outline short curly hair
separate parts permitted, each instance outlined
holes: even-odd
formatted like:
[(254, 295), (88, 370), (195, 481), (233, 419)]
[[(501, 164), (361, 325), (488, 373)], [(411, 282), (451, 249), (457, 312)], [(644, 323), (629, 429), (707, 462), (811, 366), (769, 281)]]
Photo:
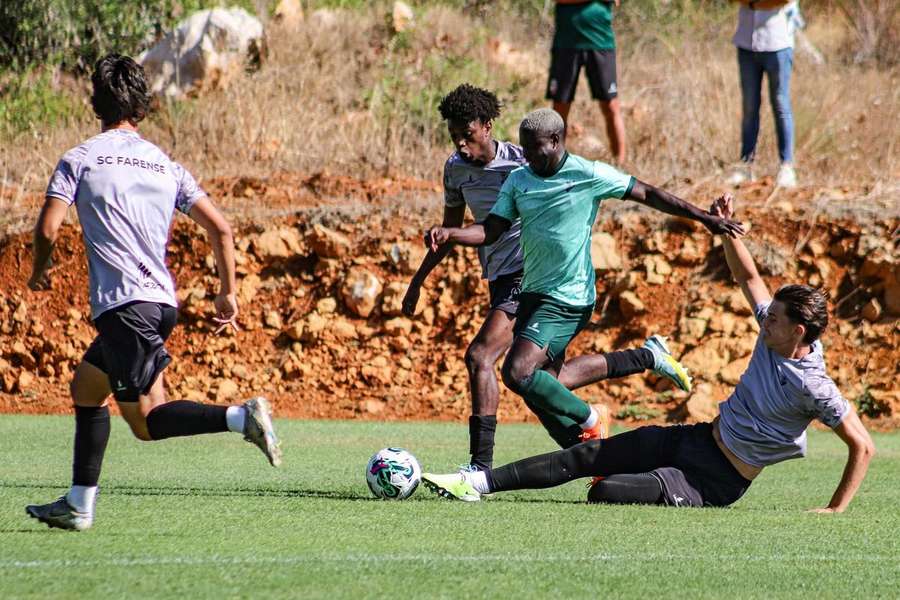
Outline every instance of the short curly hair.
[(438, 107), (439, 112), (444, 120), (468, 123), (477, 120), (485, 123), (492, 121), (500, 115), (502, 106), (496, 95), (490, 91), (468, 84), (462, 84), (443, 97)]
[(113, 53), (97, 61), (92, 77), (93, 92), (91, 102), (94, 112), (104, 125), (112, 125), (127, 120), (138, 122), (142, 120), (149, 111), (151, 99), (143, 67), (129, 57)]

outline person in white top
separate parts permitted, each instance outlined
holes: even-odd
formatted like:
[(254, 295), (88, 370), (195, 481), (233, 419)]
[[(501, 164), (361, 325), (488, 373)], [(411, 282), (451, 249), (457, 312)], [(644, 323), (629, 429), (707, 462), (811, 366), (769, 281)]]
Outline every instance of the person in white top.
[(787, 188), (797, 187), (797, 177), (793, 166), (794, 126), (790, 95), (790, 81), (793, 64), (794, 32), (800, 20), (798, 1), (794, 0), (734, 0), (740, 4), (737, 29), (732, 41), (737, 48), (742, 98), (741, 146), (740, 163), (728, 177), (728, 183), (738, 185), (753, 178), (752, 165), (755, 159), (760, 122), (761, 91), (763, 76), (767, 78), (777, 137), (780, 166), (776, 179), (776, 186)]
[(183, 400), (167, 401), (162, 374), (172, 359), (164, 346), (177, 321), (175, 287), (164, 261), (171, 222), (177, 208), (206, 230), (218, 269), (220, 288), (214, 300), (218, 330), (236, 326), (237, 307), (232, 229), (187, 170), (138, 134), (137, 125), (147, 113), (151, 99), (143, 68), (130, 58), (112, 53), (95, 63), (91, 104), (102, 125), (100, 133), (65, 153), (53, 172), (34, 234), (34, 261), (28, 287), (36, 291), (48, 289), (47, 271), (58, 232), (69, 206), (75, 206), (83, 234), (88, 263), (91, 317), (98, 334), (76, 369), (71, 387), (76, 422), (74, 446), (72, 488), (65, 495), (50, 504), (26, 506), (27, 514), (51, 527), (82, 531), (92, 526), (100, 471), (110, 433), (109, 396), (115, 397), (121, 413), (138, 440), (151, 441), (172, 437), (231, 431), (243, 434), (246, 440), (258, 446), (274, 467), (282, 461), (266, 398), (254, 398), (239, 406), (219, 406)]

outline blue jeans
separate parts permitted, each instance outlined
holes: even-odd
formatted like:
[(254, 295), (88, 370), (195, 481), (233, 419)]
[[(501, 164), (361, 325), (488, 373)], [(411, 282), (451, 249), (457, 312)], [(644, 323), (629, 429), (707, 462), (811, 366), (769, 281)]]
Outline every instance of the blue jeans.
[(759, 114), (761, 102), (761, 90), (763, 74), (767, 74), (769, 91), (775, 123), (780, 158), (782, 162), (792, 162), (794, 145), (794, 126), (790, 98), (790, 80), (793, 63), (793, 49), (789, 48), (772, 52), (755, 52), (738, 48), (738, 58), (743, 105), (742, 128), (741, 161), (750, 162), (754, 159), (760, 123)]

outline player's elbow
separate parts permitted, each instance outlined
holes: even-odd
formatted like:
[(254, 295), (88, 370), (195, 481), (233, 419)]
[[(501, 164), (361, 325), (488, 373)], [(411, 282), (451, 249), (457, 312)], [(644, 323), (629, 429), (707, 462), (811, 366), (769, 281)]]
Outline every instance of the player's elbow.
[(34, 232), (34, 237), (36, 241), (49, 245), (55, 243), (57, 239), (59, 231), (59, 227), (46, 220), (41, 219), (36, 226)]
[(866, 436), (855, 440), (851, 447), (851, 452), (859, 459), (868, 462), (874, 457), (876, 450), (874, 443), (868, 435)]
[(874, 444), (871, 439), (868, 439), (863, 446), (863, 452), (867, 460), (871, 460), (876, 454), (876, 449)]
[(224, 243), (229, 243), (233, 241), (233, 231), (229, 223), (223, 219), (219, 222), (215, 223), (208, 231), (212, 239)]

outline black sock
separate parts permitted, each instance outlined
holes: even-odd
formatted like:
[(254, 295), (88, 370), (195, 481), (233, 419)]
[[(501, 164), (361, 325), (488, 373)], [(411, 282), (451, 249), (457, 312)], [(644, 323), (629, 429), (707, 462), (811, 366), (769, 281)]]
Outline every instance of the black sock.
[(653, 475), (649, 473), (639, 473), (637, 474), (618, 474), (609, 476), (592, 486), (588, 494), (588, 502), (592, 503), (633, 504), (663, 504), (663, 490), (660, 481)]
[(166, 403), (158, 406), (151, 410), (146, 419), (148, 430), (153, 441), (169, 438), (227, 431), (226, 414), (227, 406), (210, 405), (184, 400), (179, 400)]
[(650, 369), (654, 368), (654, 358), (652, 352), (645, 348), (638, 348), (608, 353), (603, 355), (607, 363), (607, 378), (609, 379), (622, 377), (638, 373)]
[(473, 415), (469, 417), (469, 425), (471, 464), (483, 470), (492, 468), (493, 457), (494, 439), (496, 429), (497, 421), (496, 415)]
[(75, 406), (75, 412), (76, 426), (74, 440), (73, 469), (73, 485), (87, 486), (92, 487), (98, 484), (102, 463), (110, 433), (110, 420), (108, 407), (87, 407)]
[(599, 440), (590, 440), (567, 449), (535, 456), (517, 461), (487, 472), (487, 479), (491, 492), (524, 489), (540, 489), (552, 487), (583, 477), (595, 475), (593, 467), (603, 441)]

